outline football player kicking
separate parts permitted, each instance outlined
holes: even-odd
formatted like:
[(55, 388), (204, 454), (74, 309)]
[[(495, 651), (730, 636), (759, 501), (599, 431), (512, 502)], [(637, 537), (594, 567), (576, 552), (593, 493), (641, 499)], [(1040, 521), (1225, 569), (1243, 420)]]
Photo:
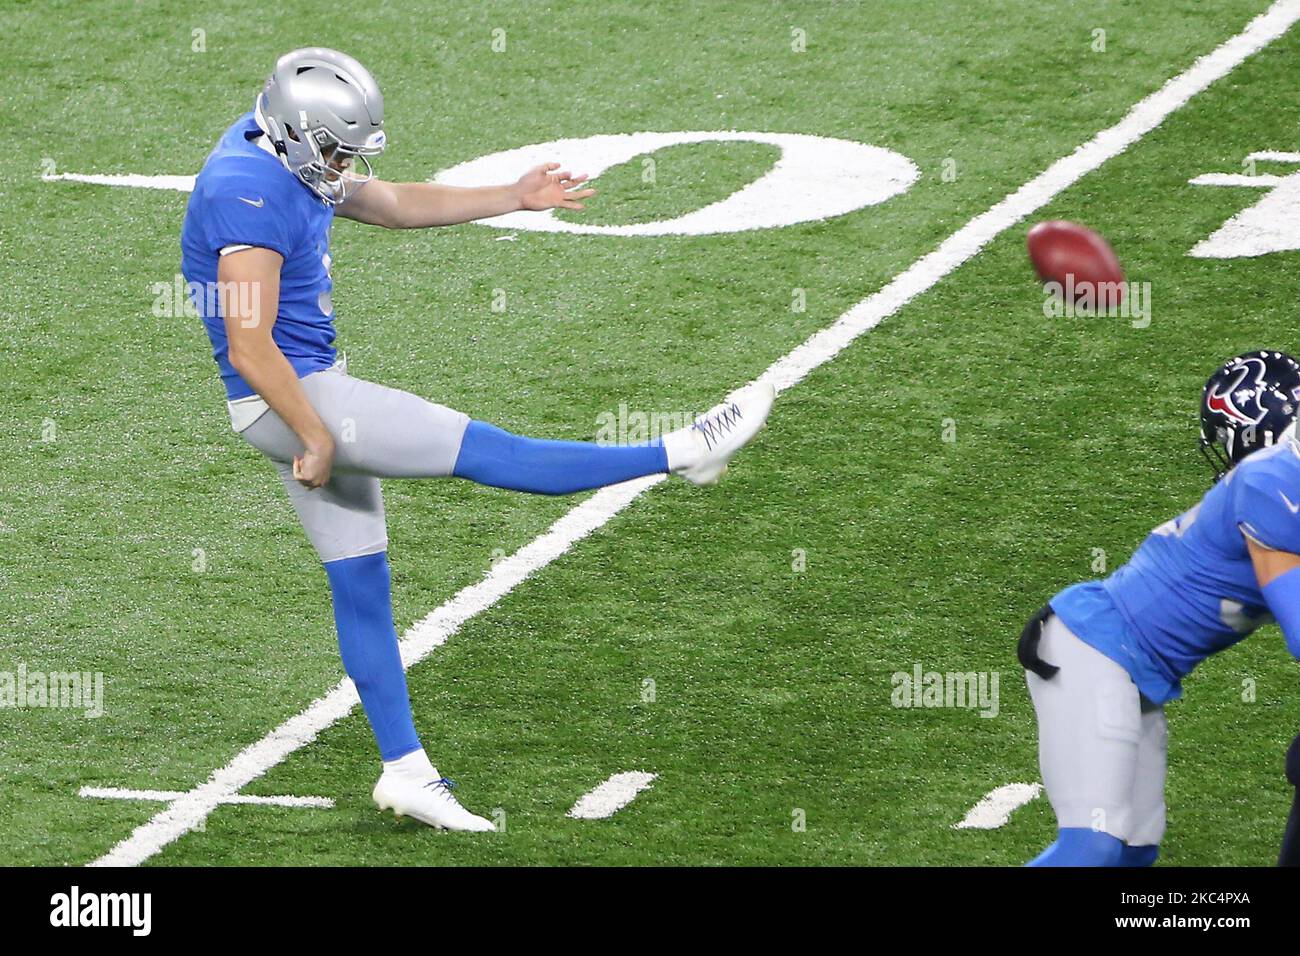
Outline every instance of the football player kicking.
[(1220, 478), (1196, 506), (1152, 531), (1126, 564), (1105, 580), (1074, 585), (1057, 594), (1025, 627), (1018, 648), (1037, 718), (1041, 774), (1058, 824), (1058, 838), (1029, 866), (1142, 866), (1154, 863), (1165, 828), (1166, 725), (1163, 704), (1181, 695), (1180, 680), (1202, 660), (1238, 642), (1272, 617), (1277, 620), (1290, 652), (1300, 658), (1300, 447), (1295, 434), (1295, 416), (1300, 397), (1300, 364), (1280, 352), (1259, 350), (1231, 359), (1210, 377), (1202, 396), (1202, 448)]
[(370, 161), (385, 149), (382, 95), (370, 73), (357, 60), (336, 51), (309, 47), (280, 58), (251, 112), (239, 118), (222, 136), (196, 179), (182, 231), (182, 268), (206, 327), (227, 393), (232, 427), (274, 463), (329, 579), (342, 664), (357, 688), (384, 765), (372, 795), (379, 806), (441, 828), (481, 831), (494, 829), (491, 822), (462, 808), (426, 754), (415, 729), (392, 616), (385, 519), (379, 479), (454, 476), (497, 487), (544, 494), (574, 493), (657, 473), (673, 472), (698, 485), (715, 483), (732, 456), (762, 427), (775, 396), (770, 384), (744, 388), (688, 427), (641, 446), (612, 446), (521, 437), (408, 393), (352, 377), (336, 353), (328, 232), (335, 214), (388, 229), (457, 224), (522, 209), (577, 208), (594, 191), (553, 163), (535, 168), (510, 185), (464, 189), (429, 183), (391, 183), (374, 179)]

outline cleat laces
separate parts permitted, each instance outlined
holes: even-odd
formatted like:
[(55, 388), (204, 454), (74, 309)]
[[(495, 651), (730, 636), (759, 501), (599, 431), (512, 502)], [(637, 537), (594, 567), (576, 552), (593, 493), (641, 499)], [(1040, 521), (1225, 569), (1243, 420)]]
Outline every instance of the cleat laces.
[(715, 444), (732, 431), (741, 420), (742, 416), (739, 406), (734, 402), (729, 402), (717, 412), (707, 417), (697, 420), (691, 427), (700, 432), (705, 439), (707, 447), (712, 450)]

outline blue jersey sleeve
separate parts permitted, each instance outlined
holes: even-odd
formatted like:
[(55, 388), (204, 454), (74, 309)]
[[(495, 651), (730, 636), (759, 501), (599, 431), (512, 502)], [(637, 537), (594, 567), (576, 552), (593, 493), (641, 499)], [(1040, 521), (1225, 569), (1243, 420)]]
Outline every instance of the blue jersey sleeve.
[(1275, 578), (1262, 589), (1262, 593), (1281, 629), (1288, 648), (1294, 657), (1300, 658), (1300, 568), (1292, 568)]
[(294, 230), (288, 215), (290, 206), (280, 197), (269, 194), (264, 185), (253, 179), (243, 183), (238, 179), (230, 179), (222, 182), (204, 198), (201, 213), (208, 248), (214, 252), (231, 245), (247, 245), (270, 249), (287, 259), (292, 255)]
[(1253, 469), (1236, 477), (1238, 486), (1235, 490), (1235, 517), (1238, 527), (1247, 537), (1266, 548), (1300, 554), (1300, 488), (1290, 487), (1275, 475), (1264, 469)]

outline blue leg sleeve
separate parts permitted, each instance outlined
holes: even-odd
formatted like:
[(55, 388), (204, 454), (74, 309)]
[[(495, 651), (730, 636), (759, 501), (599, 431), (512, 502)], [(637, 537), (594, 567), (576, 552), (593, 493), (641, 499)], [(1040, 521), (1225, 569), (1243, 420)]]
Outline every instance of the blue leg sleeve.
[(1058, 839), (1037, 857), (1026, 865), (1032, 867), (1112, 867), (1121, 865), (1124, 843), (1114, 836), (1086, 828), (1063, 828), (1058, 831)]
[(1155, 863), (1159, 852), (1159, 844), (1136, 846), (1124, 845), (1119, 866), (1124, 867), (1150, 867)]
[(492, 425), (476, 420), (470, 423), (464, 434), (452, 475), (489, 486), (540, 494), (559, 495), (597, 488), (668, 470), (667, 456), (660, 440), (643, 445), (609, 446), (594, 443), (533, 439), (512, 434)]
[(394, 760), (421, 747), (416, 733), (391, 610), (389, 568), (385, 551), (374, 554), (326, 562), (324, 566), (331, 586), (340, 653), (345, 670), (356, 686), (383, 760)]

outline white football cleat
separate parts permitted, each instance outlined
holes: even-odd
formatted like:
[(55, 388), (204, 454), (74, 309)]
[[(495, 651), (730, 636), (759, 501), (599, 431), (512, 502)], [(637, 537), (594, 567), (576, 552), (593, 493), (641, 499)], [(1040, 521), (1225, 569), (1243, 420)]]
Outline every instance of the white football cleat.
[(754, 437), (766, 420), (775, 399), (775, 388), (769, 383), (761, 382), (736, 390), (724, 402), (697, 418), (691, 426), (662, 436), (670, 471), (697, 485), (715, 484), (725, 471), (731, 458)]
[(409, 816), (432, 827), (459, 831), (486, 832), (495, 830), (494, 824), (489, 820), (471, 813), (462, 806), (451, 793), (454, 782), (440, 777), (435, 769), (432, 777), (415, 776), (387, 768), (375, 786), (372, 795), (380, 810), (392, 810), (397, 818)]

